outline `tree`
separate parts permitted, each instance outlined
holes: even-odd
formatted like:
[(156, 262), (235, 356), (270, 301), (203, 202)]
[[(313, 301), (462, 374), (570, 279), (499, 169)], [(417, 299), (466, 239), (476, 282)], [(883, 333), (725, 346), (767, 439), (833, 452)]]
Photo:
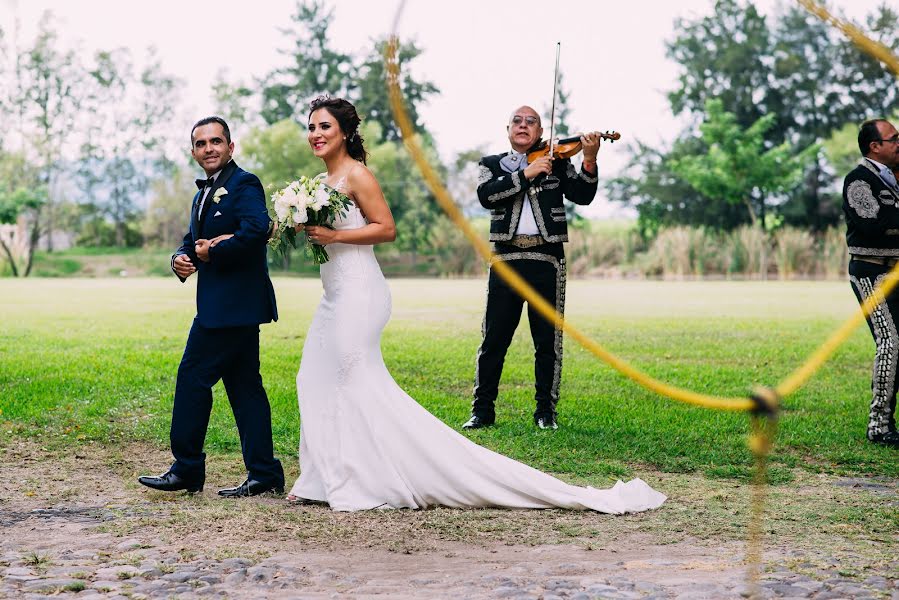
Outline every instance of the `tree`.
[(672, 170), (672, 164), (685, 157), (703, 154), (708, 150), (702, 139), (685, 134), (674, 142), (671, 148), (659, 148), (637, 141), (630, 147), (634, 157), (623, 173), (608, 183), (609, 199), (636, 207), (638, 215), (637, 225), (641, 235), (646, 239), (652, 238), (664, 227), (682, 225), (710, 227), (717, 230), (731, 230), (750, 222), (749, 216), (742, 207), (713, 201), (695, 189)]
[(180, 244), (188, 225), (189, 201), (196, 192), (193, 175), (187, 169), (179, 168), (170, 175), (156, 179), (151, 184), (151, 192), (152, 196), (142, 221), (141, 230), (145, 243), (164, 248), (175, 248)]
[[(413, 264), (420, 254), (428, 248), (431, 232), (442, 213), (404, 145), (397, 141), (388, 141), (368, 146), (370, 154), (369, 167), (378, 180), (397, 225), (397, 236), (395, 245), (398, 249), (411, 252)], [(422, 147), (432, 165), (436, 165), (441, 175), (446, 174), (432, 145), (424, 143)], [(377, 139), (381, 137), (377, 123), (366, 124), (363, 130), (366, 139)]]
[[(801, 147), (826, 139), (846, 123), (860, 123), (872, 115), (886, 114), (897, 106), (897, 92), (894, 78), (887, 70), (824, 23), (795, 4), (787, 9), (774, 28), (772, 95), (777, 98), (776, 106), (769, 107), (778, 115), (778, 124), (768, 134), (769, 140), (778, 143), (787, 139)], [(823, 157), (812, 162), (804, 177), (804, 184), (795, 190), (781, 210), (787, 223), (810, 226), (818, 231), (836, 223), (841, 215), (840, 204), (834, 196), (821, 192), (830, 183)], [(896, 29), (899, 25), (896, 13), (884, 6), (868, 17), (869, 31), (888, 47), (897, 48)]]
[(27, 244), (24, 257), (18, 256), (18, 252), (0, 235), (0, 247), (3, 251), (5, 259), (9, 265), (14, 277), (19, 277), (18, 261), (24, 258), (25, 264), (22, 268), (22, 276), (26, 277), (30, 275), (33, 263), (33, 258), (41, 233), (41, 222), (38, 217), (41, 209), (48, 199), (45, 186), (29, 187), (12, 187), (7, 186), (0, 186), (0, 224), (17, 225), (22, 216), (28, 228)]
[(487, 153), (484, 147), (479, 146), (471, 149), (459, 152), (449, 166), (446, 180), (448, 189), (452, 197), (463, 212), (469, 215), (483, 215), (483, 210), (477, 198), (476, 190), (478, 183), (478, 160)]
[(128, 50), (120, 49), (112, 51), (100, 51), (95, 55), (94, 64), (89, 72), (90, 92), (88, 102), (94, 114), (86, 133), (79, 173), (88, 201), (101, 208), (114, 225), (116, 246), (126, 246), (129, 230), (135, 231), (139, 211), (137, 200), (146, 195), (146, 187), (153, 176), (172, 174), (175, 162), (168, 158), (165, 141), (170, 138), (165, 128), (171, 121), (179, 84), (177, 80), (163, 73), (151, 48), (149, 64), (138, 71)]
[(741, 127), (735, 114), (725, 111), (721, 100), (709, 100), (706, 104), (707, 119), (700, 127), (703, 140), (708, 148), (707, 153), (683, 157), (670, 163), (671, 169), (706, 197), (733, 205), (742, 204), (746, 208), (753, 225), (763, 227), (765, 220), (766, 199), (771, 195), (784, 194), (798, 184), (808, 163), (816, 158), (820, 146), (814, 144), (797, 153), (788, 141), (766, 150), (765, 135), (775, 124), (776, 115), (765, 115), (747, 128)]
[(293, 47), (279, 52), (289, 58), (290, 64), (267, 75), (259, 81), (262, 91), (262, 116), (266, 123), (271, 124), (290, 118), (305, 118), (305, 110), (312, 98), (325, 93), (346, 97), (355, 86), (350, 56), (331, 48), (328, 32), (334, 13), (334, 9), (326, 10), (323, 0), (298, 0), (295, 14), (291, 16), (292, 27), (279, 29), (285, 37), (293, 41)]
[[(356, 108), (366, 121), (379, 124), (381, 134), (381, 141), (395, 141), (401, 139), (401, 134), (393, 119), (386, 82), (386, 68), (384, 62), (384, 54), (388, 41), (383, 39), (375, 42), (372, 50), (356, 71), (356, 81), (353, 92)], [(409, 64), (423, 52), (412, 42), (399, 44), (396, 55), (403, 78), (399, 83), (410, 119), (417, 134), (426, 134), (426, 128), (420, 121), (419, 106), (431, 96), (439, 93), (439, 89), (431, 81), (416, 81), (410, 74)]]
[(669, 57), (681, 66), (677, 89), (669, 93), (668, 98), (675, 115), (685, 112), (698, 116), (703, 113), (707, 98), (720, 98), (724, 109), (736, 115), (738, 125), (749, 126), (767, 112), (770, 94), (769, 82), (771, 73), (770, 64), (771, 36), (765, 19), (750, 2), (744, 6), (736, 0), (717, 0), (712, 15), (691, 22), (681, 18), (676, 19), (674, 29), (679, 35), (667, 44)]
[[(66, 168), (61, 151), (72, 137), (83, 99), (82, 73), (73, 51), (63, 51), (58, 48), (59, 41), (51, 12), (45, 12), (40, 20), (36, 37), (32, 45), (27, 49), (11, 48), (15, 66), (13, 73), (6, 73), (3, 87), (7, 109), (17, 112), (23, 151), (28, 159), (39, 166), (35, 185), (42, 185), (46, 189), (52, 189)], [(33, 219), (44, 220), (43, 229), (47, 235), (47, 251), (53, 251), (52, 234), (54, 227), (54, 203), (52, 198), (46, 198), (41, 204), (45, 209), (34, 209)]]
[(213, 90), (213, 97), (216, 107), (216, 114), (225, 119), (233, 133), (242, 128), (246, 131), (265, 124), (259, 113), (258, 102), (258, 94), (241, 82), (232, 82), (228, 80), (227, 74), (223, 69), (217, 73)]

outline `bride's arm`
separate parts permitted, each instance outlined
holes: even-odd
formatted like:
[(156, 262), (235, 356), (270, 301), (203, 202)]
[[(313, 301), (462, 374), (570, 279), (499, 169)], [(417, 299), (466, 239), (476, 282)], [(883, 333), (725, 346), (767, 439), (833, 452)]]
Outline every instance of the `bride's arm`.
[(386, 202), (379, 184), (371, 172), (364, 166), (360, 168), (353, 168), (347, 178), (348, 190), (368, 221), (368, 224), (361, 228), (345, 230), (334, 230), (323, 227), (311, 226), (306, 227), (306, 232), (314, 243), (321, 244), (339, 243), (369, 245), (394, 241), (396, 237), (396, 227), (389, 207)]

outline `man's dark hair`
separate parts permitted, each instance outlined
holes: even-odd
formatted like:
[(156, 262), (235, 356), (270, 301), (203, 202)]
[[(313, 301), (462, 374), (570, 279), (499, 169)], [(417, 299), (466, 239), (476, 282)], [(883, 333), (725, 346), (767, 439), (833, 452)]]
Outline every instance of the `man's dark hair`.
[(191, 145), (192, 147), (194, 142), (193, 135), (194, 131), (201, 126), (216, 123), (222, 126), (224, 135), (227, 142), (229, 145), (231, 142), (231, 136), (229, 127), (223, 118), (216, 116), (211, 116), (202, 119), (195, 123), (191, 130)]
[(870, 152), (870, 144), (873, 142), (881, 141), (880, 132), (878, 131), (877, 124), (881, 122), (885, 122), (885, 119), (872, 119), (864, 122), (861, 126), (858, 136), (858, 145), (862, 155), (867, 156)]

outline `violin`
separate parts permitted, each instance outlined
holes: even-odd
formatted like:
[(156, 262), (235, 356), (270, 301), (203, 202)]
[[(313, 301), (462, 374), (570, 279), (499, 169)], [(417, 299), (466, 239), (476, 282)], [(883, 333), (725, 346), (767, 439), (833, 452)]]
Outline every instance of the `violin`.
[[(579, 135), (571, 137), (559, 139), (553, 146), (552, 159), (566, 159), (572, 157), (582, 150), (582, 144)], [(548, 156), (549, 152), (549, 146), (546, 141), (542, 141), (536, 148), (528, 152), (527, 159), (529, 164), (541, 157)], [(605, 139), (612, 142), (621, 138), (620, 133), (616, 132), (598, 133), (600, 139)]]

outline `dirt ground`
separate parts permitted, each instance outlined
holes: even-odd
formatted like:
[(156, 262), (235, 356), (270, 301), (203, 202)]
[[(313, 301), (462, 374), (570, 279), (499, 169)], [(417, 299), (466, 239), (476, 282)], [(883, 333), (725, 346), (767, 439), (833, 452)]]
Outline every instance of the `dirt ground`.
[[(4, 485), (0, 491), (0, 596), (14, 597), (77, 592), (78, 597), (328, 597), (451, 598), (715, 598), (748, 596), (744, 550), (749, 486), (738, 482), (638, 471), (638, 475), (670, 497), (659, 511), (623, 516), (556, 510), (437, 509), (336, 513), (323, 506), (293, 506), (276, 497), (224, 501), (215, 494), (216, 489), (238, 483), (241, 475), (232, 458), (212, 457), (205, 492), (193, 496), (148, 491), (137, 484), (135, 477), (169, 461), (167, 453), (141, 444), (115, 450), (90, 444), (64, 454), (19, 440), (2, 448)], [(856, 598), (899, 598), (896, 516), (899, 511), (899, 482), (800, 473), (792, 483), (770, 489), (761, 597)], [(886, 519), (860, 523), (852, 516), (869, 504), (886, 510)]]

